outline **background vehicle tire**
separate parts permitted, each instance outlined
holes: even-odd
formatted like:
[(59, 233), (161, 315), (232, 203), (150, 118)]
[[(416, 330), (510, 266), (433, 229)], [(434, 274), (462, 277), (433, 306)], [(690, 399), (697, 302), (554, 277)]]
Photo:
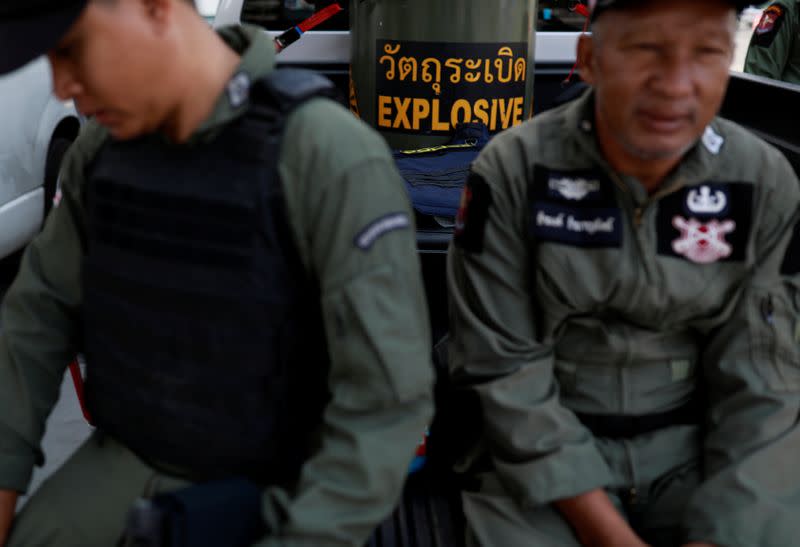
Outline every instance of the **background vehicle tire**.
[(44, 192), (44, 219), (52, 207), (57, 187), (58, 176), (63, 159), (72, 141), (65, 137), (60, 137), (56, 136), (52, 141), (48, 150), (45, 169)]

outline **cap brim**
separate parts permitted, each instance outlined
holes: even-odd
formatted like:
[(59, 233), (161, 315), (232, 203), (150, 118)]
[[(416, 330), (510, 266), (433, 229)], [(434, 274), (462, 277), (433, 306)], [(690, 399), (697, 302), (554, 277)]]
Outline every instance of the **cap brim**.
[[(598, 15), (610, 9), (618, 8), (624, 8), (626, 4), (632, 4), (636, 2), (632, 1), (628, 2), (624, 0), (618, 0), (612, 4), (614, 5), (605, 6), (602, 2), (598, 2), (597, 5), (590, 15), (590, 20), (594, 21)], [(747, 7), (756, 3), (755, 0), (729, 0), (729, 2), (739, 13)]]
[(34, 16), (0, 19), (0, 49), (3, 53), (0, 57), (0, 75), (16, 70), (39, 56), (44, 54), (56, 45), (81, 14), (87, 2), (83, 1), (64, 2), (62, 6), (44, 14), (40, 13)]

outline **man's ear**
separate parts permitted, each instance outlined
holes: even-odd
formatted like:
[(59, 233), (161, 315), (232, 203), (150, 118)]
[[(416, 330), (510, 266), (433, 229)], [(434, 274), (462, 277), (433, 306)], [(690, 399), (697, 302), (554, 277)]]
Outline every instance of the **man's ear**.
[(594, 63), (596, 52), (596, 45), (591, 35), (581, 34), (579, 37), (577, 47), (577, 61), (576, 63), (581, 79), (590, 85), (593, 85), (595, 80), (594, 67)]

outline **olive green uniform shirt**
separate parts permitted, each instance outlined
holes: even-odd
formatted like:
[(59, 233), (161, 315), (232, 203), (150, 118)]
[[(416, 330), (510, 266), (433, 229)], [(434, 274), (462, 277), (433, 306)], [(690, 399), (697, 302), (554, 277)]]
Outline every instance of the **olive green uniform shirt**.
[[(651, 445), (660, 459), (677, 452), (702, 461), (702, 480), (678, 516), (687, 538), (731, 547), (792, 544), (800, 534), (800, 471), (796, 464), (800, 449), (800, 332), (797, 319), (800, 312), (800, 236), (797, 232), (800, 185), (788, 162), (780, 153), (732, 123), (717, 118), (656, 194), (649, 196), (637, 180), (614, 173), (598, 149), (593, 127), (593, 98), (592, 93), (496, 137), (475, 161), (461, 217), (463, 224), (449, 253), (448, 280), (451, 302), (450, 368), (455, 382), (478, 395), (484, 421), (483, 439), (501, 484), (523, 512), (598, 488), (648, 487), (680, 459), (650, 475), (651, 462), (635, 460), (636, 446)], [(670, 411), (688, 402), (699, 383), (706, 400), (696, 425), (678, 425), (626, 440), (596, 438), (575, 415), (646, 415)], [(719, 245), (706, 264), (708, 244)]]
[[(313, 99), (289, 115), (279, 166), (295, 241), (305, 266), (319, 279), (322, 309), (331, 363), (329, 386), (332, 398), (325, 411), (318, 449), (304, 466), (296, 489), (290, 492), (272, 488), (265, 497), (265, 515), (272, 532), (262, 545), (300, 546), (360, 545), (398, 499), (410, 462), (432, 414), (430, 337), (413, 224), (378, 237), (368, 251), (355, 245), (356, 234), (384, 215), (404, 212), (412, 218), (407, 196), (388, 149), (380, 137), (339, 106), (326, 99)], [(0, 340), (0, 487), (25, 491), (35, 462), (41, 461), (40, 441), (46, 419), (56, 401), (65, 366), (81, 348), (81, 262), (86, 243), (85, 169), (107, 136), (106, 130), (90, 123), (67, 155), (61, 178), (62, 200), (49, 216), (42, 232), (26, 249), (19, 275), (8, 292), (2, 310), (3, 331)], [(273, 70), (273, 44), (261, 30), (247, 27), (222, 31), (226, 40), (243, 55), (237, 74), (246, 73), (253, 80)], [(247, 110), (236, 87), (221, 96), (212, 113), (185, 145), (214, 139), (218, 129), (240, 117)]]
[(745, 72), (795, 84), (800, 84), (800, 2), (796, 0), (778, 0), (770, 5), (764, 12), (758, 25), (753, 34), (746, 58), (744, 68)]

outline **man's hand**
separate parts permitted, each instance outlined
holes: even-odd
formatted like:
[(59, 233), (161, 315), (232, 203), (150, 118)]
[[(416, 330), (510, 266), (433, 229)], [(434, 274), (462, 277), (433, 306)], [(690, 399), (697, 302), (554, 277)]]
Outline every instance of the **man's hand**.
[(5, 545), (14, 515), (18, 494), (16, 491), (6, 490), (0, 490), (0, 547)]
[(615, 507), (606, 493), (602, 489), (597, 489), (572, 498), (556, 501), (555, 505), (573, 527), (580, 542), (586, 547), (647, 547), (646, 543), (642, 541)]

